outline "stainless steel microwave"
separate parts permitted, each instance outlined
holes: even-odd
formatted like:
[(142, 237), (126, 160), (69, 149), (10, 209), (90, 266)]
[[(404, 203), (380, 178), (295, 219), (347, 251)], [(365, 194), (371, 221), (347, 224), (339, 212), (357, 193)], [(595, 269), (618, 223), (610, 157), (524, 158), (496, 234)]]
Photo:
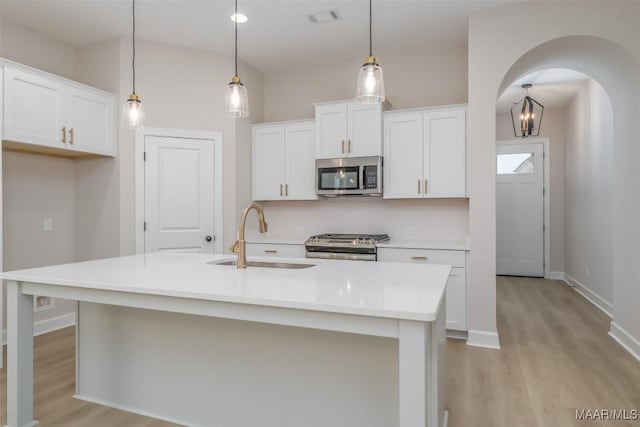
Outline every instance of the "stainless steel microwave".
[(381, 156), (371, 156), (369, 157), (359, 157), (328, 159), (320, 159), (316, 160), (316, 195), (327, 197), (346, 196), (382, 196), (382, 171), (383, 161)]

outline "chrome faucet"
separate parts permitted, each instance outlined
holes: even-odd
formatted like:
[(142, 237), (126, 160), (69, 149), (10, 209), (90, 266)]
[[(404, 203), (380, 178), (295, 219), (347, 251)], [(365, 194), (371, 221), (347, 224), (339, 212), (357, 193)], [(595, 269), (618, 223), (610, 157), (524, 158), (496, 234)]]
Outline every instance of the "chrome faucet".
[(253, 209), (257, 211), (259, 222), (259, 233), (267, 233), (267, 224), (264, 216), (264, 212), (261, 206), (255, 203), (250, 203), (243, 210), (239, 227), (239, 238), (230, 249), (234, 253), (238, 255), (236, 264), (238, 269), (243, 269), (247, 268), (246, 251), (245, 230), (247, 217), (250, 210)]

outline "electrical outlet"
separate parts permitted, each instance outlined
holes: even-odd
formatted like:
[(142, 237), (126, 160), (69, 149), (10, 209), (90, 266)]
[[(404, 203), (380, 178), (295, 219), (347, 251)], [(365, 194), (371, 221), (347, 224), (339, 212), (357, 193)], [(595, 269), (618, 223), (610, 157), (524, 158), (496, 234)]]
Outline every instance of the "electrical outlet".
[(45, 232), (49, 232), (53, 231), (53, 220), (51, 219), (44, 219), (43, 224), (43, 228)]
[(406, 234), (410, 234), (412, 235), (416, 233), (416, 228), (414, 227), (405, 227), (403, 231)]
[(41, 311), (48, 310), (54, 307), (54, 302), (53, 298), (45, 296), (35, 296), (34, 301), (34, 311), (37, 312)]

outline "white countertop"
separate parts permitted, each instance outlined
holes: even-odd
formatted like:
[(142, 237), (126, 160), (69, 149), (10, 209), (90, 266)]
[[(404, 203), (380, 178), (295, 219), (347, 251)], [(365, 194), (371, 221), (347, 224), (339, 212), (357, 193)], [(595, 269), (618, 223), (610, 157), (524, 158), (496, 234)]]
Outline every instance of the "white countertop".
[[(449, 266), (440, 265), (299, 259), (277, 259), (277, 261), (315, 264), (312, 268), (291, 270), (253, 267), (241, 271), (232, 266), (210, 265), (209, 261), (233, 259), (230, 255), (187, 254), (175, 253), (153, 253), (1, 273), (0, 278), (6, 280), (145, 294), (290, 308), (408, 320), (431, 321), (435, 320), (441, 304), (450, 270)], [(263, 260), (276, 261), (271, 258)]]
[(381, 243), (377, 245), (380, 248), (392, 248), (415, 249), (449, 250), (469, 251), (469, 244), (465, 241), (418, 241), (390, 239), (390, 241), (386, 243)]

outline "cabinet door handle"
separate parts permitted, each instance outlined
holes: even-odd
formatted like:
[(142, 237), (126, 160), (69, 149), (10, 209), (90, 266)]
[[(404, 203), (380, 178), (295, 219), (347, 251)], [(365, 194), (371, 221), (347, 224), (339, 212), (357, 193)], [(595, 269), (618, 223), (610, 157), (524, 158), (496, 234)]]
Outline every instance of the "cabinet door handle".
[(424, 182), (424, 193), (427, 194), (428, 192), (428, 179), (425, 179)]
[(69, 143), (72, 144), (74, 143), (74, 130), (72, 127), (70, 130), (69, 128), (69, 132), (70, 138)]
[(419, 179), (417, 180), (418, 194), (422, 193), (421, 192), (421, 180)]
[(351, 153), (351, 141), (349, 138), (348, 143), (348, 153)]
[(342, 140), (341, 147), (341, 153), (344, 154), (345, 152), (345, 142), (346, 141)]
[(66, 127), (62, 127), (61, 132), (62, 130), (62, 137), (61, 142), (64, 144), (66, 144)]
[(276, 250), (264, 250), (264, 253), (269, 254), (277, 254), (278, 251)]
[(288, 184), (285, 184), (285, 196), (288, 196)]
[(429, 258), (425, 256), (411, 256), (411, 260), (420, 260), (425, 261)]
[(282, 198), (283, 194), (283, 186), (284, 185), (280, 184), (280, 195)]

